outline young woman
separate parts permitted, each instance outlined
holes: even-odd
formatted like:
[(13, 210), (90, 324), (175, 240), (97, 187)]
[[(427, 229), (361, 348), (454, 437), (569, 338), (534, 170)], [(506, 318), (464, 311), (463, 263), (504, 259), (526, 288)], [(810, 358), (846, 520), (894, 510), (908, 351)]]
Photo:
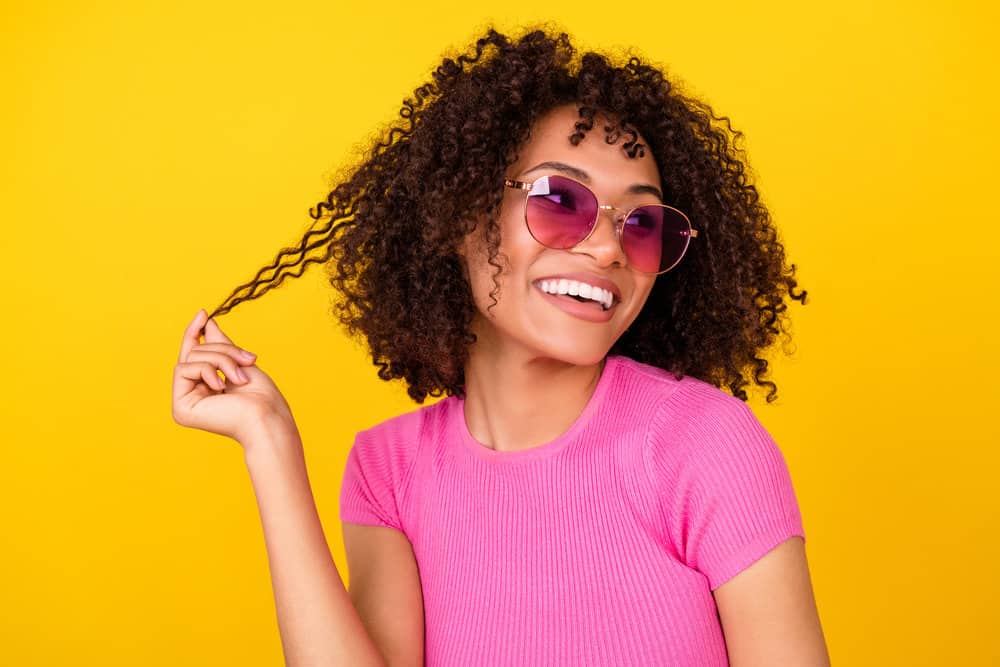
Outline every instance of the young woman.
[(829, 665), (806, 562), (801, 514), (782, 452), (746, 405), (744, 372), (776, 393), (759, 353), (780, 334), (786, 295), (802, 301), (767, 211), (746, 176), (739, 151), (707, 105), (681, 94), (662, 72), (633, 57), (622, 65), (591, 51), (578, 59), (566, 36), (532, 30), (514, 40), (490, 29), (468, 57), (449, 58), (400, 110), (403, 120), (312, 213), (330, 221), (278, 255), (296, 260), (234, 291), (215, 316), (278, 285), (295, 265), (325, 261), (340, 295), (337, 314), (351, 334), (364, 336), (381, 379), (403, 378), (418, 404), (429, 395), (447, 397), (359, 432), (349, 455), (341, 492), (341, 513), (350, 577), (348, 592), (331, 558), (317, 514), (292, 413), (270, 378), (201, 310), (186, 329), (174, 377), (174, 420), (233, 438), (243, 446), (263, 523), (284, 649), (288, 665)]

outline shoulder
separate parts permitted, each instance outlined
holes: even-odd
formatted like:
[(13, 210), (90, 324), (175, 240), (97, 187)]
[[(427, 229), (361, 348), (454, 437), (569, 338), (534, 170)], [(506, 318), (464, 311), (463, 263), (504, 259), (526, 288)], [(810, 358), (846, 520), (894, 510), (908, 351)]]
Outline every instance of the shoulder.
[(357, 436), (363, 436), (367, 439), (376, 439), (397, 442), (401, 444), (410, 442), (419, 437), (424, 428), (425, 422), (436, 417), (436, 413), (441, 411), (443, 400), (433, 404), (420, 407), (391, 417), (359, 431)]
[(440, 413), (439, 403), (400, 414), (358, 432), (347, 457), (340, 494), (340, 515), (342, 521), (355, 524), (389, 526), (405, 532), (407, 523), (407, 499), (428, 421)]
[(748, 404), (707, 382), (692, 376), (684, 376), (672, 391), (660, 393), (650, 415), (647, 442), (649, 454), (662, 465), (700, 462), (705, 464), (744, 457), (749, 454), (781, 454), (771, 436)]
[(416, 460), (426, 433), (430, 431), (430, 425), (441, 417), (446, 402), (449, 398), (436, 403), (399, 414), (357, 432), (351, 454), (362, 466), (374, 471), (383, 477), (393, 479), (398, 488), (404, 483)]
[(650, 420), (646, 443), (646, 466), (656, 495), (662, 538), (679, 560), (705, 574), (713, 590), (792, 534), (804, 536), (801, 514), (790, 472), (781, 449), (746, 403), (705, 382), (686, 376), (679, 389), (660, 401)]
[(780, 496), (785, 512), (794, 504), (791, 475), (783, 451), (747, 403), (702, 380), (686, 376), (677, 390), (659, 401), (649, 421), (645, 447), (646, 468), (662, 501), (683, 515), (696, 507), (718, 509), (720, 503), (736, 502), (765, 503), (769, 497)]
[(613, 355), (608, 357), (606, 372), (610, 369), (612, 377), (608, 380), (608, 387), (612, 400), (622, 404), (621, 408), (625, 410), (637, 411), (648, 416), (661, 403), (692, 379), (682, 375), (678, 377), (666, 369), (641, 362), (627, 356)]
[(704, 436), (717, 436), (733, 429), (737, 431), (760, 427), (760, 422), (746, 403), (710, 383), (689, 375), (676, 376), (670, 371), (623, 356), (615, 356), (617, 388), (616, 398), (638, 409), (648, 427), (649, 444), (667, 445), (681, 441), (703, 440)]

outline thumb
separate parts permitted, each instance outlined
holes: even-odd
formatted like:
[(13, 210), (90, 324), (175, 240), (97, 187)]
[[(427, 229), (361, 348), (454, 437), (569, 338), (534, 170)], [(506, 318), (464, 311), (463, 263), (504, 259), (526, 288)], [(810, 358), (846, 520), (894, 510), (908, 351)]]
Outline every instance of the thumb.
[(234, 344), (230, 338), (224, 334), (214, 318), (208, 320), (204, 328), (204, 332), (205, 341), (215, 343), (219, 342), (223, 343)]

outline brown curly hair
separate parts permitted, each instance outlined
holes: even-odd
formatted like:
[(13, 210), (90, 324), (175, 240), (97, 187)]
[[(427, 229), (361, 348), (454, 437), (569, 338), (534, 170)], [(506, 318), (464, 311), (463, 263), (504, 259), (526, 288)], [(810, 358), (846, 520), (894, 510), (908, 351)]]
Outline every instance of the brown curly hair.
[(476, 309), (457, 249), (463, 237), (478, 226), (469, 211), (482, 216), (495, 283), (500, 230), (496, 218), (503, 195), (502, 179), (536, 118), (559, 104), (576, 103), (581, 119), (568, 139), (575, 146), (592, 127), (597, 112), (620, 119), (617, 127), (605, 126), (606, 140), (613, 143), (622, 131), (631, 134), (630, 157), (646, 149), (635, 141), (637, 127), (669, 182), (661, 182), (665, 202), (686, 212), (700, 233), (679, 265), (658, 277), (642, 311), (609, 352), (709, 382), (746, 402), (747, 368), (758, 385), (769, 385), (768, 403), (776, 398), (776, 383), (763, 379), (769, 363), (758, 355), (784, 331), (785, 295), (806, 303), (806, 291), (795, 294), (794, 263), (786, 270), (784, 248), (744, 164), (745, 151), (736, 144), (743, 135), (702, 101), (683, 95), (662, 71), (631, 55), (623, 64), (592, 50), (577, 58), (566, 33), (534, 27), (512, 39), (491, 27), (476, 41), (473, 53), (444, 58), (430, 82), (417, 87), (382, 140), (372, 146), (310, 214), (314, 222), (297, 247), (286, 248), (250, 282), (237, 288), (210, 316), (217, 316), (280, 285), (288, 274), (298, 278), (309, 263), (326, 263), (330, 283), (340, 295), (332, 300), (332, 310), (351, 337), (364, 338), (381, 380), (406, 379), (409, 395), (419, 404), (428, 396), (464, 395), (464, 365), (475, 337), (469, 329)]

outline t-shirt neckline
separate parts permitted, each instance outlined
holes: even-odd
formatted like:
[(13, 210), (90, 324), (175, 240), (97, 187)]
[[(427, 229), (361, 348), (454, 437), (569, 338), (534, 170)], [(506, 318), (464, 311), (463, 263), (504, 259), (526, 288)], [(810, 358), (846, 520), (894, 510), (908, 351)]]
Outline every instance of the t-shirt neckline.
[(613, 376), (620, 365), (617, 355), (607, 355), (604, 367), (593, 392), (582, 412), (566, 431), (548, 442), (526, 449), (511, 451), (496, 451), (481, 443), (472, 436), (465, 419), (464, 408), (464, 398), (455, 397), (450, 418), (453, 433), (460, 442), (460, 448), (488, 462), (496, 464), (520, 463), (549, 457), (564, 449), (590, 422), (598, 411), (613, 381)]

